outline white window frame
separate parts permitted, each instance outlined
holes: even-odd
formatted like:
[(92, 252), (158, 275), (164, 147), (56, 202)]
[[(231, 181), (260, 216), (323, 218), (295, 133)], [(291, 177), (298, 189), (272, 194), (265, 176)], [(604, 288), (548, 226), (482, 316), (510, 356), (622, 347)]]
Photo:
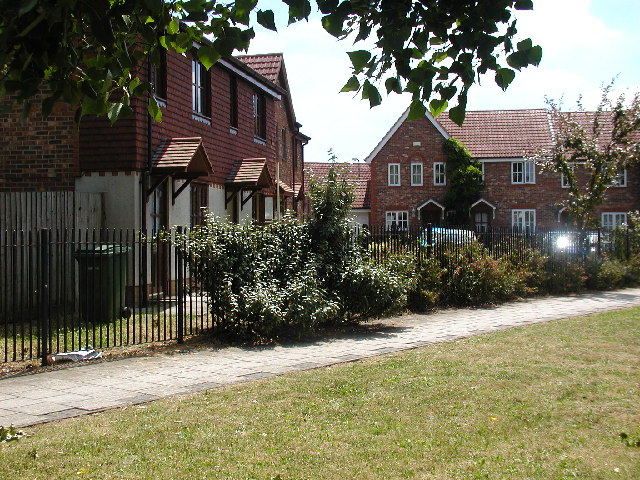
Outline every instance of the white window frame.
[[(400, 163), (388, 163), (388, 186), (401, 186)], [(397, 169), (397, 171), (392, 173), (392, 171)]]
[(611, 185), (610, 183), (609, 187), (626, 187), (627, 185), (627, 171), (628, 170), (624, 169), (618, 173), (612, 180)]
[(535, 163), (532, 161), (521, 160), (523, 161), (517, 161), (511, 162), (511, 184), (535, 184)]
[(608, 230), (612, 230), (620, 226), (627, 224), (627, 212), (603, 212), (601, 215), (601, 224), (602, 228)]
[(394, 222), (399, 230), (407, 230), (409, 227), (409, 216), (407, 210), (400, 210), (396, 211), (385, 211), (385, 225), (387, 230), (391, 229)]
[(206, 111), (205, 113), (206, 99), (206, 84), (203, 85), (203, 80), (206, 74), (201, 70), (205, 69), (204, 65), (195, 59), (192, 59), (192, 111), (200, 115), (208, 116)]
[(433, 162), (433, 184), (436, 186), (442, 186), (446, 185), (446, 168), (444, 162)]
[(512, 209), (511, 213), (512, 221), (512, 229), (518, 232), (523, 233), (530, 233), (535, 231), (536, 225), (536, 209)]
[(423, 163), (419, 162), (411, 162), (411, 186), (423, 186)]

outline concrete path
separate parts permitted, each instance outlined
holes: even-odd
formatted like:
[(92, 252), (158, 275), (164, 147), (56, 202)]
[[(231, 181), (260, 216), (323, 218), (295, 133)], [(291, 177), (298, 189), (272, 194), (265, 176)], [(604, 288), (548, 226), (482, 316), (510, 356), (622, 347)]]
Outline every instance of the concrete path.
[(350, 361), (507, 328), (574, 316), (640, 305), (640, 288), (573, 296), (562, 296), (538, 298), (506, 304), (493, 308), (446, 310), (426, 315), (408, 315), (391, 320), (389, 327), (370, 333), (337, 337), (311, 342), (260, 348), (227, 348), (205, 349), (190, 353), (130, 358), (7, 378), (0, 380), (0, 425), (26, 426), (90, 413), (131, 404), (147, 402), (173, 395), (210, 389), (241, 382)]

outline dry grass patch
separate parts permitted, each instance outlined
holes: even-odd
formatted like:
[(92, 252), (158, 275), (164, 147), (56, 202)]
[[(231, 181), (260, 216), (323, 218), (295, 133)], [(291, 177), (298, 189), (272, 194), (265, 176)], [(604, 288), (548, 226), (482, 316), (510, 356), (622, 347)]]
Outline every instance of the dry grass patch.
[(640, 448), (633, 442), (640, 439), (640, 308), (525, 327), (419, 349), (413, 351), (216, 390), (31, 428), (29, 437), (0, 447), (0, 478), (92, 478), (153, 479), (162, 478), (261, 479), (519, 479), (640, 479)]

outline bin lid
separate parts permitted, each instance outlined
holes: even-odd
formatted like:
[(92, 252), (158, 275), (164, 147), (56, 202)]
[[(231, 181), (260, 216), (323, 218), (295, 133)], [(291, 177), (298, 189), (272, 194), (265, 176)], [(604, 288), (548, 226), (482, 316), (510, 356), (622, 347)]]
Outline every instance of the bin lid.
[(92, 244), (90, 245), (81, 245), (74, 253), (74, 257), (99, 256), (108, 256), (128, 253), (132, 248), (126, 245), (102, 244)]

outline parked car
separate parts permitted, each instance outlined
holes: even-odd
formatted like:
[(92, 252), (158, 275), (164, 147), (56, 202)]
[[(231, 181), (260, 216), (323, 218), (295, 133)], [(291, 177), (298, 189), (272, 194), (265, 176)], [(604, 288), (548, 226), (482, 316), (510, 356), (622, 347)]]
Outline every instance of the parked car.
[[(470, 230), (457, 228), (435, 227), (431, 227), (431, 246), (442, 244), (457, 245), (463, 245), (472, 243), (476, 238), (475, 232)], [(428, 229), (424, 229), (422, 239), (421, 241), (424, 246), (428, 246)]]

